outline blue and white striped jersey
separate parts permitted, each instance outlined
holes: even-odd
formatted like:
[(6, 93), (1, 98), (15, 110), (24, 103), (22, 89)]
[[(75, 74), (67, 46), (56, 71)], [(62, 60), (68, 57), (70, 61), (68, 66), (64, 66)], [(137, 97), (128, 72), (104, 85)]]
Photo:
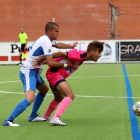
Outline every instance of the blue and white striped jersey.
[[(25, 61), (23, 66), (28, 68), (30, 69), (34, 69), (33, 62), (31, 61), (34, 61), (34, 58), (39, 58), (39, 57), (52, 55), (51, 48), (56, 45), (56, 41), (52, 41), (52, 43), (47, 35), (43, 35), (45, 36), (41, 36), (37, 41), (35, 41), (31, 47), (29, 52), (28, 53), (28, 57), (27, 55), (26, 61)], [(43, 64), (41, 64), (35, 68), (39, 68), (42, 69), (41, 65)]]

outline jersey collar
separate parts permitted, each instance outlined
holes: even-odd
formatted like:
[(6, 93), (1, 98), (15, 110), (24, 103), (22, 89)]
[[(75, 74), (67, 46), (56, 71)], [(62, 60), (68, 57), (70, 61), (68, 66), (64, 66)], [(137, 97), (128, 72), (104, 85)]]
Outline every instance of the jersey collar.
[(44, 35), (46, 36), (50, 39), (48, 35)]

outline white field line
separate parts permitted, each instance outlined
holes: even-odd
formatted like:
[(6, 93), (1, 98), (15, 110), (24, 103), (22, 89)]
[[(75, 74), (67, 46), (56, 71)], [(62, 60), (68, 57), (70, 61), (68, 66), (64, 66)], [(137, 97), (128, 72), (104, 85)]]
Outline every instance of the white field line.
[[(74, 79), (83, 78), (110, 78), (119, 77), (123, 77), (125, 76), (124, 75), (118, 75), (116, 76), (97, 76), (83, 77), (67, 77), (70, 78), (74, 78), (72, 79), (76, 78)], [(20, 82), (22, 80), (17, 80), (13, 81), (10, 81), (0, 82), (0, 84), (3, 83), (1, 84), (5, 83), (16, 82)], [(131, 77), (136, 77), (140, 76), (140, 75), (125, 75), (126, 76)], [(43, 79), (46, 80), (48, 79)]]
[[(88, 96), (80, 95), (76, 95), (76, 97), (80, 97), (89, 98), (140, 98), (140, 97), (124, 97), (110, 96)], [(14, 92), (4, 91), (0, 91), (0, 93), (8, 93), (19, 94), (23, 94), (25, 93), (18, 92)], [(51, 95), (52, 96), (54, 94), (46, 94), (50, 96)]]
[(140, 75), (118, 75), (114, 76), (92, 76), (88, 78), (106, 78), (110, 77), (108, 78), (112, 77), (110, 78), (118, 77), (122, 77), (126, 76), (129, 77), (133, 77), (134, 76), (135, 77), (140, 76)]
[(0, 82), (1, 83), (5, 83), (16, 82), (20, 82), (20, 80), (15, 80), (17, 81), (10, 81)]

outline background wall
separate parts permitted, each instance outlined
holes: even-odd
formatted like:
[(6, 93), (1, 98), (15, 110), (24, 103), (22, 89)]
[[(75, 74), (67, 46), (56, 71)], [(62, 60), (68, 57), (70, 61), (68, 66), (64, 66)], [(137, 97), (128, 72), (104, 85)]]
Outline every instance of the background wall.
[(110, 4), (118, 9), (117, 28), (117, 39), (140, 39), (140, 29), (139, 24), (140, 18), (139, 13), (140, 4), (140, 0), (123, 0), (123, 2), (120, 0), (69, 0), (50, 0), (52, 1), (46, 0), (1, 0), (0, 3), (0, 41), (13, 41), (17, 40), (18, 35), (20, 31), (20, 27), (24, 27), (25, 31), (28, 35), (30, 41), (34, 41), (39, 37), (44, 34), (44, 28), (47, 22), (52, 21), (55, 17), (55, 22), (59, 24), (60, 28), (60, 33), (58, 39), (61, 40), (105, 40), (114, 39), (114, 31), (112, 34), (111, 30), (113, 19), (112, 21), (112, 16), (109, 4)]
[(59, 24), (60, 28), (60, 34), (58, 39), (61, 40), (87, 40), (100, 39), (100, 38), (104, 39), (108, 39), (109, 37), (109, 11), (108, 0), (69, 0), (59, 0), (61, 1), (55, 0), (50, 0), (52, 1), (46, 0), (17, 0), (3, 0), (1, 1), (0, 2), (0, 29), (1, 33), (0, 37), (0, 41), (12, 41), (16, 40), (20, 31), (20, 27), (25, 27), (25, 30), (29, 37), (30, 42), (31, 41), (35, 40), (40, 36), (44, 34), (44, 28), (47, 22), (52, 21), (54, 17), (55, 18), (55, 22)]
[(140, 39), (140, 9), (139, 11), (140, 7), (140, 0), (122, 0), (124, 1), (120, 0), (109, 0), (109, 3), (113, 5), (118, 8), (118, 14), (119, 14), (117, 22), (118, 35), (118, 39)]

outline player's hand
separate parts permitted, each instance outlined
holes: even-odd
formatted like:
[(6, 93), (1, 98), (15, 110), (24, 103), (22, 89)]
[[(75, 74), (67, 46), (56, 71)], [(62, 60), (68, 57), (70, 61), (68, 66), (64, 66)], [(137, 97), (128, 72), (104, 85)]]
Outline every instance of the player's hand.
[(67, 63), (67, 68), (73, 69), (77, 69), (77, 66), (74, 65), (70, 63)]
[[(31, 62), (33, 62), (32, 66), (33, 65), (35, 69), (37, 66), (41, 64), (42, 60), (42, 58), (34, 58), (34, 61)], [(43, 59), (43, 61), (44, 61), (44, 60)]]
[(75, 47), (77, 46), (78, 42), (77, 40), (72, 46)]

